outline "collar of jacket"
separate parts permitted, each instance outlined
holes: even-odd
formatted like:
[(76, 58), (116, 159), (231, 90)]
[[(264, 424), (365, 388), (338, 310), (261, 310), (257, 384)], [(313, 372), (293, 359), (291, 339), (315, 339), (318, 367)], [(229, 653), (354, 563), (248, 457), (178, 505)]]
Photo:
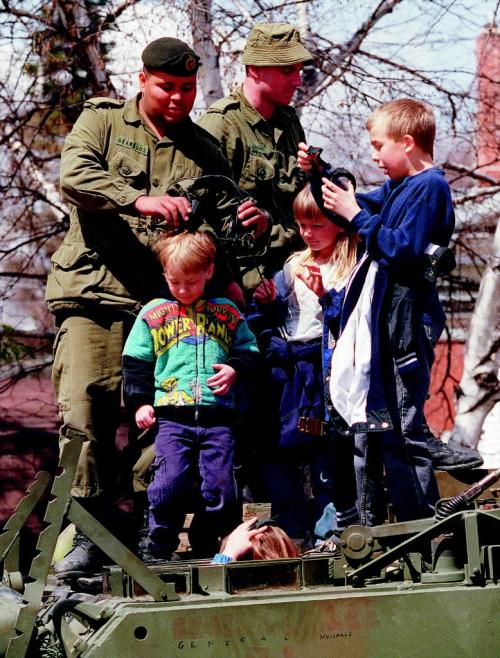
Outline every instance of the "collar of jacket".
[[(192, 139), (193, 126), (194, 126), (193, 122), (189, 116), (185, 120), (172, 126), (170, 130), (167, 130), (162, 140), (173, 142), (179, 142), (185, 135), (188, 139)], [(124, 122), (134, 125), (138, 125), (143, 122), (145, 126), (147, 125), (144, 121), (139, 111), (139, 103), (141, 96), (140, 92), (134, 97), (129, 99), (125, 104), (123, 114)]]
[(139, 92), (136, 96), (127, 100), (124, 107), (123, 116), (125, 122), (132, 124), (138, 124), (142, 122), (142, 118), (139, 112), (138, 105), (141, 95)]
[[(283, 121), (283, 117), (286, 113), (286, 109), (278, 106), (269, 120), (264, 119), (254, 107), (248, 101), (243, 92), (243, 86), (241, 83), (230, 93), (239, 101), (244, 119), (252, 126), (256, 125), (261, 122), (274, 125), (281, 125)], [(290, 106), (286, 106), (287, 109)]]

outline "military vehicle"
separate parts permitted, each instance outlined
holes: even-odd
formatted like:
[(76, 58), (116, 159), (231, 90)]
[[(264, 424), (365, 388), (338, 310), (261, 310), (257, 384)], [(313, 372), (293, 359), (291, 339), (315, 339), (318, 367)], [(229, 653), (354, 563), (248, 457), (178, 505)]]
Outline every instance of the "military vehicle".
[[(500, 654), (500, 513), (496, 500), (481, 500), (477, 497), (500, 476), (500, 469), (490, 474), (461, 494), (438, 502), (435, 518), (373, 527), (351, 526), (341, 535), (339, 551), (310, 553), (300, 558), (265, 561), (244, 561), (215, 566), (208, 560), (171, 562), (146, 566), (69, 496), (82, 441), (77, 435), (66, 445), (60, 460), (60, 473), (52, 480), (48, 474), (40, 472), (0, 535), (0, 554), (4, 567), (3, 585), (0, 589), (0, 657), (144, 658), (330, 657), (356, 658), (498, 658)], [(109, 557), (111, 565), (103, 568), (99, 594), (75, 592), (69, 585), (58, 586), (50, 575), (51, 559), (65, 517), (80, 527)], [(19, 532), (35, 505), (50, 487), (50, 499), (29, 574), (19, 573)]]

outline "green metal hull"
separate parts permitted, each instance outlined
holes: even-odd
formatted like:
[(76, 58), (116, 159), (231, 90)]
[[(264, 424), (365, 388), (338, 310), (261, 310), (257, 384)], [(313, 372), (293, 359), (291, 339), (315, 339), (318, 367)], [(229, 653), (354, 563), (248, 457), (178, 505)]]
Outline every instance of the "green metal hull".
[(210, 602), (189, 600), (183, 603), (141, 603), (137, 601), (119, 605), (110, 621), (92, 637), (92, 646), (81, 655), (87, 658), (118, 657), (181, 658), (298, 657), (331, 658), (337, 656), (344, 658), (496, 658), (500, 655), (500, 588), (494, 585), (481, 588), (452, 586), (427, 588), (386, 588), (357, 591), (348, 588), (332, 591), (306, 591), (278, 594), (260, 594), (252, 597), (224, 599), (216, 597)]
[[(469, 502), (500, 476), (500, 468), (455, 498), (439, 501), (434, 518), (374, 527), (352, 526), (343, 531), (336, 548), (291, 559), (211, 564), (209, 560), (171, 562), (146, 566), (69, 495), (82, 439), (77, 436), (65, 446), (61, 459), (61, 473), (54, 478), (44, 524), (27, 577), (19, 571), (19, 536), (27, 517), (51, 483), (48, 474), (39, 474), (0, 534), (0, 553), (5, 587), (0, 588), (0, 655), (9, 658), (336, 658), (500, 658), (500, 509), (496, 501), (486, 501), (474, 509)], [(100, 588), (92, 594), (72, 591), (67, 584), (48, 583), (51, 560), (64, 515), (75, 524), (110, 557), (110, 564), (91, 581)]]

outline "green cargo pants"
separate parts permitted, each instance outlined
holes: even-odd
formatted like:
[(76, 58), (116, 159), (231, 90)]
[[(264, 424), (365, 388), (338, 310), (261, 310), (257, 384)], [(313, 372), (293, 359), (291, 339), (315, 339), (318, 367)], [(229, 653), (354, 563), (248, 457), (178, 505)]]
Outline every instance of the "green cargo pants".
[(66, 434), (69, 426), (79, 430), (86, 436), (75, 477), (72, 493), (75, 497), (93, 497), (112, 494), (117, 474), (113, 461), (116, 432), (120, 422), (122, 371), (121, 360), (124, 343), (134, 319), (103, 313), (101, 318), (78, 315), (67, 317), (61, 322), (54, 346), (54, 359), (52, 378), (62, 421), (60, 432), (60, 450), (68, 440)]

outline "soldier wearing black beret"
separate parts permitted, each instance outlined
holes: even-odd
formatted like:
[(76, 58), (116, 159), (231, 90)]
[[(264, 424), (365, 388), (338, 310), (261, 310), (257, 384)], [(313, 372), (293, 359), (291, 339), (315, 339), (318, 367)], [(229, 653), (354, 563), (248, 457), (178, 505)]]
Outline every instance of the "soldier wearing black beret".
[(142, 54), (142, 60), (145, 68), (149, 70), (161, 71), (170, 75), (182, 77), (194, 75), (197, 71), (200, 65), (200, 58), (192, 49), (189, 45), (178, 39), (170, 37), (162, 37), (150, 43), (145, 49)]
[[(170, 189), (178, 180), (210, 174), (231, 176), (231, 169), (216, 140), (202, 128), (194, 124), (189, 116), (196, 97), (196, 73), (200, 63), (198, 56), (189, 45), (176, 38), (163, 37), (148, 44), (142, 55), (144, 67), (139, 74), (140, 94), (126, 101), (110, 98), (94, 98), (87, 101), (79, 118), (65, 141), (61, 159), (61, 190), (70, 210), (70, 227), (67, 235), (52, 257), (52, 269), (47, 281), (46, 300), (58, 326), (52, 377), (61, 415), (60, 442), (65, 444), (72, 428), (81, 431), (85, 439), (71, 494), (106, 524), (112, 516), (110, 495), (113, 488), (113, 454), (116, 431), (120, 421), (121, 359), (124, 343), (136, 313), (144, 303), (161, 294), (164, 287), (163, 271), (150, 249), (158, 236), (166, 227), (181, 224), (188, 216), (190, 208), (187, 198), (170, 195)], [(95, 570), (101, 557), (97, 547), (78, 531), (71, 552), (53, 568), (60, 579)], [(250, 199), (239, 207), (239, 218), (258, 235), (267, 228), (267, 218)], [(226, 278), (227, 287), (222, 292), (234, 299), (240, 289)]]

